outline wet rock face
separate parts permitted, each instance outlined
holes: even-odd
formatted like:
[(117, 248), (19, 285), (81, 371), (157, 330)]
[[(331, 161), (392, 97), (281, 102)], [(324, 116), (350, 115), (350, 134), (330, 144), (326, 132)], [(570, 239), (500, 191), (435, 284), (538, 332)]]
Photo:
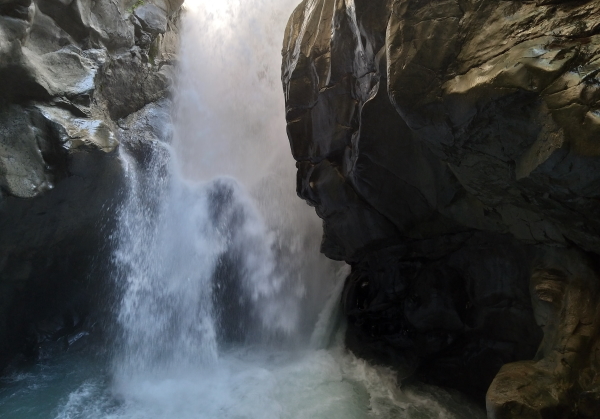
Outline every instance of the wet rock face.
[[(600, 154), (597, 142), (600, 89), (600, 3), (594, 1), (384, 0), (372, 1), (303, 0), (291, 16), (284, 39), (282, 73), (290, 146), (298, 168), (297, 192), (324, 220), (322, 251), (331, 258), (345, 260), (354, 266), (343, 299), (350, 324), (347, 339), (351, 349), (373, 359), (394, 364), (402, 374), (460, 388), (480, 399), (503, 364), (487, 396), (490, 417), (515, 418), (530, 408), (532, 417), (567, 417), (600, 408), (595, 372), (599, 362), (588, 355), (592, 343), (574, 345), (570, 342), (595, 341), (597, 333), (588, 320), (570, 328), (575, 319), (590, 319), (595, 312), (595, 288), (600, 280), (594, 262), (600, 248)], [(551, 403), (533, 377), (546, 373), (546, 384), (558, 386)], [(520, 381), (530, 383), (528, 396), (519, 396)], [(587, 384), (575, 384), (581, 371), (589, 371)], [(586, 275), (575, 273), (573, 260), (578, 260)], [(551, 373), (567, 363), (572, 373)], [(534, 364), (510, 364), (518, 360)]]
[(93, 321), (92, 314), (106, 304), (95, 296), (105, 291), (98, 278), (105, 277), (110, 261), (107, 238), (114, 222), (124, 171), (116, 153), (120, 142), (136, 142), (131, 138), (152, 137), (151, 127), (124, 118), (138, 111), (141, 119), (156, 117), (153, 103), (166, 97), (171, 80), (181, 1), (152, 1), (139, 4), (132, 1), (108, 1), (8, 0), (0, 2), (0, 371), (16, 353), (38, 355), (45, 343), (62, 345), (74, 342)]
[(487, 388), (502, 365), (517, 359), (532, 359), (535, 354), (543, 333), (534, 320), (527, 282), (533, 256), (531, 248), (521, 245), (509, 236), (478, 233), (461, 233), (420, 241), (410, 241), (370, 253), (354, 266), (343, 296), (344, 309), (348, 317), (347, 345), (358, 355), (393, 365), (399, 370), (400, 380), (414, 375), (422, 381), (456, 388), (480, 400), (484, 399)]
[(488, 413), (491, 418), (498, 419), (518, 417), (523, 418), (570, 417), (590, 419), (598, 416), (600, 401), (600, 373), (597, 355), (600, 348), (600, 302), (598, 256), (583, 256), (577, 252), (558, 252), (554, 249), (539, 257), (535, 264), (530, 285), (536, 320), (544, 333), (544, 338), (533, 360), (504, 365), (491, 385), (487, 398)]

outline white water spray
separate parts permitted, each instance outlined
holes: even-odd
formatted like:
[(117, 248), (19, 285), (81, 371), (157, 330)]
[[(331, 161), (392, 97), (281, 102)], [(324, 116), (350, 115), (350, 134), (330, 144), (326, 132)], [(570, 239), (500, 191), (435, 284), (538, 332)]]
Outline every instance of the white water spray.
[(175, 92), (174, 125), (163, 103), (150, 105), (147, 114), (137, 122), (149, 125), (164, 142), (135, 137), (131, 147), (123, 143), (122, 156), (129, 185), (115, 236), (115, 278), (123, 296), (117, 310), (121, 341), (110, 372), (105, 372), (102, 362), (71, 352), (51, 366), (41, 365), (35, 373), (14, 376), (0, 382), (0, 416), (4, 419), (227, 419), (484, 419), (485, 413), (437, 388), (398, 389), (393, 371), (368, 365), (343, 349), (343, 329), (334, 335), (338, 322), (340, 294), (348, 268), (329, 261), (319, 254), (321, 226), (313, 211), (294, 195), (294, 166), (285, 137), (283, 97), (279, 82), (280, 38), (296, 0), (189, 0), (183, 28), (178, 81)]
[(175, 92), (173, 139), (170, 146), (153, 143), (152, 158), (142, 168), (126, 155), (131, 191), (122, 213), (117, 260), (125, 290), (119, 316), (124, 342), (122, 354), (115, 362), (113, 391), (126, 403), (114, 414), (114, 418), (189, 418), (358, 419), (402, 417), (453, 418), (457, 417), (425, 397), (398, 392), (392, 371), (374, 368), (344, 352), (341, 331), (332, 351), (328, 349), (339, 321), (339, 301), (347, 268), (325, 259), (319, 252), (321, 224), (314, 212), (297, 198), (294, 192), (295, 167), (285, 135), (284, 103), (279, 80), (280, 38), (296, 0), (198, 1), (189, 4), (183, 27), (179, 74)]
[[(188, 12), (184, 20), (173, 126), (159, 105), (153, 115), (160, 115), (164, 138), (172, 125), (172, 142), (135, 140), (147, 148), (144, 160), (134, 146), (135, 159), (123, 149), (122, 157), (127, 171), (128, 189), (116, 237), (116, 279), (123, 295), (117, 311), (121, 340), (109, 378), (74, 359), (62, 368), (78, 375), (59, 373), (34, 379), (35, 391), (27, 378), (16, 378), (19, 389), (6, 399), (0, 398), (0, 408), (10, 412), (6, 419), (22, 418), (26, 408), (28, 419), (47, 419), (50, 404), (59, 405), (52, 413), (56, 419), (383, 419), (399, 418), (446, 419), (481, 418), (485, 415), (440, 389), (398, 390), (392, 370), (373, 367), (349, 354), (343, 349), (343, 331), (339, 331), (330, 345), (339, 315), (339, 299), (347, 270), (319, 255), (321, 225), (314, 212), (294, 195), (294, 165), (285, 136), (283, 97), (279, 81), (280, 42), (286, 21), (298, 0), (188, 0)], [(55, 402), (58, 388), (68, 395)], [(33, 390), (40, 406), (31, 406)], [(77, 378), (79, 384), (59, 377)]]
[(175, 91), (173, 139), (171, 145), (153, 143), (144, 168), (124, 152), (130, 191), (120, 217), (116, 263), (120, 268), (119, 282), (124, 291), (118, 318), (122, 330), (123, 350), (116, 364), (119, 377), (127, 377), (154, 372), (175, 372), (216, 362), (219, 344), (237, 341), (264, 343), (266, 339), (293, 342), (307, 341), (320, 307), (333, 287), (336, 265), (319, 254), (320, 223), (313, 212), (294, 195), (294, 165), (285, 136), (284, 108), (279, 79), (279, 41), (286, 15), (290, 14), (295, 1), (256, 0), (249, 4), (231, 0), (223, 2), (196, 1), (189, 6), (183, 22), (179, 73)]

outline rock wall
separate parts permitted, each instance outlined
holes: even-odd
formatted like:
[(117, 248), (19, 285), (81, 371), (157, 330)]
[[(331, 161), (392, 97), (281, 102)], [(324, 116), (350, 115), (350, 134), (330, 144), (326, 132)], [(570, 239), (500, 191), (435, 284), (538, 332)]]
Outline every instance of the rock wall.
[[(117, 152), (120, 142), (154, 138), (151, 120), (168, 113), (167, 97), (173, 73), (181, 0), (121, 1), (59, 0), (0, 0), (0, 371), (18, 354), (36, 357), (48, 346), (66, 347), (92, 329), (100, 311), (109, 309), (106, 285), (111, 260), (108, 246), (124, 181), (124, 169)], [(137, 111), (140, 118), (125, 118)]]
[(596, 356), (599, 344), (600, 226), (600, 77), (600, 1), (384, 0), (304, 0), (291, 15), (284, 39), (282, 73), (290, 147), (298, 168), (297, 191), (325, 222), (322, 249), (327, 256), (353, 265), (342, 300), (348, 320), (347, 344), (351, 350), (374, 361), (395, 365), (402, 380), (411, 377), (459, 389), (487, 405), (489, 418), (592, 418), (600, 408), (600, 364)]

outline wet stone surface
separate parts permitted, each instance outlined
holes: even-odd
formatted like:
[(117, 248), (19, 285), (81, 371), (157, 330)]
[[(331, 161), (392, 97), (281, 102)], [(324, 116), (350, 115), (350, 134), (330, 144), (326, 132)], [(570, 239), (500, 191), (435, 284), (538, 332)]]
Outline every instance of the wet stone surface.
[[(353, 268), (343, 299), (349, 323), (347, 344), (362, 356), (395, 366), (401, 377), (415, 377), (461, 389), (483, 403), (487, 389), (488, 416), (496, 418), (588, 417), (590, 411), (598, 411), (598, 360), (588, 357), (598, 337), (593, 318), (598, 281), (600, 153), (597, 142), (599, 101), (600, 5), (597, 1), (438, 1), (403, 0), (339, 2), (323, 0), (301, 2), (290, 18), (284, 41), (282, 72), (290, 146), (298, 168), (297, 191), (324, 221), (322, 251), (331, 258), (348, 261)], [(538, 275), (554, 263), (561, 281), (540, 282)], [(575, 260), (580, 260), (580, 268), (566, 268)], [(581, 280), (578, 269), (587, 271)], [(542, 389), (551, 386), (550, 396)]]

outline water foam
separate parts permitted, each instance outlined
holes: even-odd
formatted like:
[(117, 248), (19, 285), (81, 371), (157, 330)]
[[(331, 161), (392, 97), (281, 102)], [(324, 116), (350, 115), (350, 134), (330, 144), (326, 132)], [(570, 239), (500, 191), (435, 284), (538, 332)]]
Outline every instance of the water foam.
[[(57, 419), (262, 419), (479, 418), (483, 413), (444, 391), (432, 388), (399, 389), (393, 371), (368, 365), (343, 349), (343, 330), (338, 329), (340, 296), (347, 271), (319, 255), (320, 222), (313, 212), (294, 195), (294, 166), (285, 137), (283, 100), (279, 83), (279, 50), (285, 22), (298, 0), (197, 0), (184, 19), (179, 76), (175, 93), (174, 137), (171, 144), (158, 142), (149, 144), (149, 157), (142, 164), (128, 154), (126, 143), (121, 154), (127, 171), (128, 189), (115, 240), (115, 278), (123, 296), (117, 311), (121, 343), (109, 372), (104, 373), (89, 365), (66, 362), (41, 389), (29, 389), (31, 378), (23, 377), (12, 386), (10, 397), (0, 398), (0, 407), (8, 407), (7, 419), (18, 418), (33, 396), (57, 407), (51, 415)], [(47, 407), (28, 412), (28, 418), (49, 418)], [(60, 371), (79, 371), (75, 377)]]

